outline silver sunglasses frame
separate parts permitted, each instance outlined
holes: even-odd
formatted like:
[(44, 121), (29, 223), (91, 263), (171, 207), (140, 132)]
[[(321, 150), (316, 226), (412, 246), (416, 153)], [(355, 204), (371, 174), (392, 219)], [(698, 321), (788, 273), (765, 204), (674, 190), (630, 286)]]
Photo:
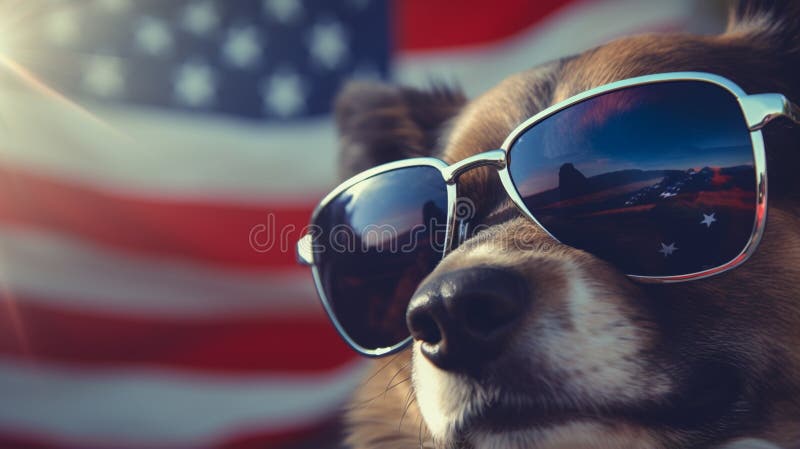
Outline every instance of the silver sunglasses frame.
[[(676, 81), (698, 81), (711, 83), (725, 89), (737, 99), (749, 130), (752, 144), (757, 188), (756, 213), (750, 238), (741, 252), (729, 262), (717, 267), (689, 274), (668, 276), (652, 276), (626, 275), (631, 279), (646, 283), (674, 283), (705, 278), (725, 272), (741, 265), (754, 253), (763, 234), (766, 222), (767, 208), (767, 181), (765, 149), (761, 130), (766, 124), (779, 117), (786, 117), (800, 125), (800, 108), (781, 94), (769, 93), (749, 95), (733, 81), (718, 75), (702, 72), (671, 72), (636, 77), (607, 84), (578, 94), (545, 109), (523, 122), (510, 133), (500, 148), (483, 152), (451, 164), (432, 157), (413, 158), (383, 164), (360, 173), (343, 182), (321, 200), (312, 213), (311, 224), (315, 224), (319, 212), (341, 193), (356, 184), (379, 174), (403, 168), (425, 166), (438, 169), (446, 185), (447, 195), (447, 227), (442, 258), (446, 257), (452, 247), (457, 197), (457, 180), (461, 174), (478, 167), (493, 166), (497, 169), (501, 182), (507, 194), (518, 209), (557, 242), (556, 238), (535, 218), (525, 205), (514, 185), (507, 167), (507, 161), (509, 150), (520, 135), (539, 122), (570, 106), (600, 95), (625, 88), (642, 85)], [(297, 260), (301, 264), (310, 266), (318, 294), (325, 310), (339, 333), (350, 347), (362, 354), (371, 357), (385, 356), (403, 349), (411, 340), (410, 336), (398, 343), (389, 347), (371, 349), (362, 347), (350, 338), (337, 319), (323, 288), (319, 271), (315, 262), (313, 237), (309, 232), (297, 242)]]

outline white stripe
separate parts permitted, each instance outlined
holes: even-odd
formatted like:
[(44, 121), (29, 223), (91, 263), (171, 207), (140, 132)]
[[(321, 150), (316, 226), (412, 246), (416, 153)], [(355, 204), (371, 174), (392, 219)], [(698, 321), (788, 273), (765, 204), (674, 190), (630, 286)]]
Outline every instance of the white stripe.
[(37, 435), (80, 447), (210, 447), (226, 438), (251, 432), (277, 432), (299, 426), (312, 424), (333, 414), (345, 401), (360, 381), (363, 364), (359, 361), (333, 372), (319, 375), (266, 376), (220, 375), (203, 375), (162, 370), (88, 370), (52, 364), (26, 364), (0, 359), (0, 434), (4, 432)]
[(296, 124), (263, 125), (234, 120), (145, 109), (91, 105), (92, 113), (112, 127), (106, 126), (54, 99), (33, 93), (7, 92), (0, 89), (0, 112), (3, 140), (0, 149), (0, 163), (15, 165), (40, 174), (69, 179), (74, 182), (98, 186), (111, 191), (163, 198), (213, 199), (244, 203), (269, 200), (291, 202), (311, 196), (315, 198), (336, 184), (336, 139), (332, 124), (328, 119), (309, 120)]
[(710, 17), (697, 10), (697, 3), (693, 0), (612, 0), (608, 1), (582, 1), (566, 7), (536, 25), (531, 29), (499, 43), (457, 51), (447, 50), (402, 54), (394, 68), (396, 79), (403, 83), (424, 86), (430, 83), (431, 79), (457, 82), (471, 96), (484, 92), (511, 74), (525, 70), (540, 64), (584, 51), (616, 37), (668, 24), (682, 25), (694, 30), (706, 31)]
[(303, 270), (274, 270), (250, 273), (158, 257), (148, 257), (92, 245), (88, 242), (52, 233), (2, 226), (0, 232), (0, 284), (4, 290), (18, 297), (64, 309), (88, 310), (163, 317), (196, 318), (233, 316), (248, 313), (288, 314), (320, 310), (310, 274)]

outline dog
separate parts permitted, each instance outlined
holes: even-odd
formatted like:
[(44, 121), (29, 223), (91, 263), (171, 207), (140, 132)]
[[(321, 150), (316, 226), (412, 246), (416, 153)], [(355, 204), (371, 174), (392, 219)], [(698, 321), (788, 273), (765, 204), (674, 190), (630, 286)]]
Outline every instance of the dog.
[[(737, 447), (800, 447), (800, 186), (795, 175), (800, 169), (800, 133), (798, 126), (780, 118), (765, 129), (770, 189), (768, 225), (756, 253), (740, 267), (710, 278), (675, 284), (646, 284), (633, 281), (611, 265), (591, 255), (557, 242), (517, 211), (501, 187), (496, 170), (485, 167), (470, 171), (459, 180), (460, 195), (471, 199), (485, 231), (480, 238), (470, 238), (443, 259), (418, 288), (443, 280), (462, 282), (452, 275), (477, 266), (523, 274), (531, 304), (517, 329), (504, 341), (501, 355), (490, 360), (467, 360), (481, 375), (468, 375), (432, 361), (421, 352), (419, 338), (405, 351), (375, 362), (347, 410), (348, 445), (354, 449), (465, 448), (712, 448), (733, 444)], [(796, 102), (800, 99), (800, 2), (756, 0), (734, 4), (726, 31), (718, 35), (650, 34), (628, 37), (511, 76), (471, 102), (457, 89), (437, 85), (427, 90), (370, 82), (351, 82), (339, 95), (334, 109), (340, 138), (340, 174), (344, 178), (379, 164), (416, 156), (433, 156), (452, 164), (487, 149), (498, 148), (509, 133), (523, 121), (551, 105), (597, 86), (641, 75), (680, 71), (701, 71), (722, 75), (743, 87), (748, 93), (779, 92)]]

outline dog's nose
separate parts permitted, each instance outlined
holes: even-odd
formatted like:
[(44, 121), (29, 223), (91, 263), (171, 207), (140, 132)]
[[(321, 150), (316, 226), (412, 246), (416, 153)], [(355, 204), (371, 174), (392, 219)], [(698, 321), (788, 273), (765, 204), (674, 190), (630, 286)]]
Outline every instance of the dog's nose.
[(470, 371), (499, 355), (516, 327), (521, 322), (529, 302), (527, 284), (522, 276), (507, 269), (488, 267), (473, 267), (445, 273), (429, 280), (417, 290), (407, 309), (407, 324), (413, 337), (421, 343), (421, 351), (432, 363), (443, 369), (455, 371)]

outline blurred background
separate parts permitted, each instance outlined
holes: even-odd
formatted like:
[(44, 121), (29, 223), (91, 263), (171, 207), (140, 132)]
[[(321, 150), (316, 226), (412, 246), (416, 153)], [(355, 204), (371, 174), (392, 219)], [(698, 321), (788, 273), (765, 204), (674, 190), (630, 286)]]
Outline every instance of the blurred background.
[(632, 33), (663, 30), (709, 33), (723, 29), (725, 11), (722, 2), (694, 0), (497, 0), (487, 1), (411, 0), (0, 0), (0, 397), (0, 448), (333, 448), (340, 433), (339, 409), (359, 382), (364, 363), (340, 341), (319, 305), (308, 270), (295, 265), (294, 246), (317, 200), (336, 184), (336, 136), (328, 112), (336, 92), (347, 79), (370, 79), (424, 86), (432, 81), (458, 83), (473, 97), (512, 73)]

